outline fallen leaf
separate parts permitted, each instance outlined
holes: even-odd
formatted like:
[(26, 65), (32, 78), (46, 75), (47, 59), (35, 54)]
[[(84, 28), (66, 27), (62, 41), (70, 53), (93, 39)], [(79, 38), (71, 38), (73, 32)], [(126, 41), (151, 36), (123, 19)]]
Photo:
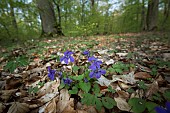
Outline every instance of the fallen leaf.
[(159, 89), (158, 82), (156, 81), (154, 81), (150, 86), (148, 90), (146, 92), (146, 97), (150, 99), (151, 99), (153, 94), (157, 92)]
[(103, 76), (102, 76), (98, 79), (97, 80), (99, 81), (95, 81), (102, 86), (107, 86), (107, 88), (110, 84), (111, 83), (115, 81), (109, 80)]
[(118, 57), (123, 57), (128, 55), (128, 53), (116, 53), (116, 55), (120, 56)]
[(3, 113), (3, 111), (5, 108), (5, 107), (1, 102), (0, 105), (0, 113)]
[(18, 88), (22, 83), (22, 78), (16, 78), (12, 77), (6, 80), (6, 84), (5, 88), (6, 90)]
[(108, 60), (104, 62), (108, 65), (113, 64), (116, 62), (112, 59)]
[(165, 61), (166, 61), (170, 60), (170, 53), (163, 53), (163, 57)]
[(121, 88), (125, 90), (126, 90), (130, 88), (130, 86), (124, 83), (118, 81), (118, 84), (120, 87)]
[(44, 105), (39, 108), (39, 113), (56, 113), (56, 98), (58, 97), (54, 98), (50, 101)]
[(29, 105), (25, 103), (14, 102), (10, 107), (7, 113), (25, 113), (29, 112)]
[(10, 90), (1, 90), (0, 93), (0, 95), (1, 93), (0, 98), (6, 102), (10, 99), (11, 95), (15, 93), (18, 89), (12, 89)]
[(4, 89), (5, 87), (6, 81), (0, 81), (0, 90)]
[(118, 98), (114, 98), (115, 102), (116, 100), (117, 106), (118, 108), (123, 111), (130, 111), (131, 107), (130, 106), (126, 101), (127, 100), (119, 97)]
[(43, 96), (39, 99), (37, 100), (43, 103), (47, 103), (48, 102), (58, 95), (60, 93), (58, 92), (54, 92), (52, 93), (48, 93)]
[(152, 78), (152, 76), (146, 72), (137, 72), (139, 73), (135, 73), (135, 75), (134, 75), (136, 79), (145, 79)]
[(38, 93), (37, 91), (38, 97), (39, 97), (44, 95), (48, 93), (58, 92), (58, 88), (60, 84), (60, 81), (57, 77), (57, 80), (52, 81), (45, 83), (43, 87), (39, 89)]
[[(70, 105), (74, 105), (73, 99), (69, 97), (71, 96), (68, 94), (68, 90), (66, 89), (62, 89), (60, 92), (59, 100), (57, 104), (57, 113), (64, 113), (62, 112), (66, 110), (67, 112), (67, 108), (71, 109), (72, 111), (72, 106)], [(74, 110), (74, 107), (73, 108)]]

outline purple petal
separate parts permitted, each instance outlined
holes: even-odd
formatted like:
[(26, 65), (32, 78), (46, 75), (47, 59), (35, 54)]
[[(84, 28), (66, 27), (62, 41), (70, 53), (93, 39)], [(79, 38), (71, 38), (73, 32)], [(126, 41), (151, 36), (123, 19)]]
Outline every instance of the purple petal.
[(68, 58), (65, 58), (64, 61), (67, 65), (68, 63)]
[(101, 73), (97, 72), (99, 73), (96, 73), (96, 77), (98, 80), (101, 76)]
[(97, 66), (98, 65), (102, 64), (102, 61), (98, 60), (99, 61), (96, 61)]
[(65, 58), (65, 57), (64, 55), (61, 59), (60, 57), (60, 62), (62, 62)]
[(73, 62), (74, 62), (74, 58), (71, 56), (70, 57), (70, 61)]
[(89, 56), (88, 61), (92, 62), (90, 61), (93, 61), (97, 59), (93, 56), (91, 57), (90, 58)]
[(155, 107), (156, 112), (159, 113), (168, 113), (164, 108), (160, 107)]
[(100, 69), (100, 73), (104, 75), (105, 73), (106, 75), (106, 71), (102, 69)]
[(69, 56), (74, 53), (71, 51), (67, 51), (63, 53), (65, 54), (63, 55), (67, 55)]
[(91, 77), (89, 78), (93, 78), (94, 76), (94, 71), (90, 72), (89, 76)]
[(170, 102), (166, 102), (166, 104), (167, 112), (170, 113)]
[(48, 66), (48, 72), (50, 72), (51, 68), (52, 67)]
[(93, 64), (92, 63), (90, 67), (89, 65), (89, 69), (94, 70), (96, 70), (96, 66)]

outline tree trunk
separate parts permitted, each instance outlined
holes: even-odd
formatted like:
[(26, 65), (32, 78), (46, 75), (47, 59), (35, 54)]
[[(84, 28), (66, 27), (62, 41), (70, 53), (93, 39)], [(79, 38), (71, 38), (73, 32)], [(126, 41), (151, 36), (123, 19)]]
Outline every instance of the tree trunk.
[(149, 0), (148, 3), (147, 19), (146, 23), (147, 21), (147, 30), (151, 31), (156, 30), (158, 26), (157, 27), (158, 15), (158, 8), (159, 0)]
[(145, 9), (145, 0), (142, 0), (142, 6), (141, 19), (141, 27), (144, 32), (147, 28), (146, 23), (146, 17), (145, 12), (146, 14)]
[(63, 31), (62, 33), (61, 20), (61, 14), (60, 7), (59, 3), (56, 3), (55, 0), (52, 1), (55, 3), (55, 4), (57, 8), (58, 16), (57, 29), (57, 34), (61, 36), (64, 36)]
[(164, 19), (162, 26), (164, 26), (164, 25), (167, 21), (170, 14), (170, 0), (168, 0), (163, 4), (165, 4), (164, 13), (165, 18)]
[(13, 4), (14, 4), (12, 0), (9, 1), (10, 9), (10, 13), (12, 20), (12, 24), (14, 29), (15, 35), (12, 35), (15, 37), (13, 37), (15, 41), (18, 37), (18, 26), (16, 20), (14, 11), (14, 7)]
[(52, 2), (49, 0), (37, 0), (37, 6), (39, 10), (41, 20), (42, 30), (42, 36), (54, 36), (52, 35), (57, 34), (57, 28), (56, 19), (54, 11), (54, 8)]

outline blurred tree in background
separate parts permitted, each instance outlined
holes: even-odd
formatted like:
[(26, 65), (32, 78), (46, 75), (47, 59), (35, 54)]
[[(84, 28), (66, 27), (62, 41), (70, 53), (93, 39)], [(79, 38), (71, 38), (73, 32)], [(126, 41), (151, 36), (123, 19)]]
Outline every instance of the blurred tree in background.
[(57, 36), (61, 35), (70, 36), (82, 36), (101, 34), (124, 33), (128, 32), (155, 31), (170, 31), (170, 0), (109, 0), (0, 0), (0, 40), (23, 40), (35, 38), (45, 34), (47, 36)]

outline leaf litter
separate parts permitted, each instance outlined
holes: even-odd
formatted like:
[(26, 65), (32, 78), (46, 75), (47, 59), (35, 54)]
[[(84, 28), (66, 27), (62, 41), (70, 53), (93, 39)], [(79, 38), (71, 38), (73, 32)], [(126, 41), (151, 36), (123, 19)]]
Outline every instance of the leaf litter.
[[(52, 39), (38, 40), (28, 46), (23, 46), (9, 50), (2, 48), (1, 51), (4, 56), (0, 55), (0, 90), (0, 112), (7, 113), (25, 113), (29, 112), (50, 113), (109, 113), (113, 112), (117, 113), (122, 111), (133, 112), (137, 109), (132, 107), (136, 102), (140, 101), (146, 103), (142, 100), (135, 99), (137, 98), (141, 99), (141, 98), (151, 102), (145, 105), (152, 105), (153, 102), (159, 105), (168, 100), (170, 96), (168, 91), (170, 88), (170, 61), (169, 56), (170, 52), (169, 45), (158, 40), (153, 40), (149, 37), (153, 35), (133, 34), (122, 35), (120, 34), (118, 39), (114, 38), (115, 35), (107, 36), (101, 36), (95, 37), (91, 36), (87, 38), (77, 37), (73, 38), (65, 37)], [(75, 70), (72, 76), (77, 76), (85, 70), (81, 66), (87, 65), (86, 58), (80, 53), (84, 50), (88, 50), (105, 63), (101, 66), (108, 71), (107, 72), (106, 76), (101, 76), (96, 82), (100, 87), (100, 93), (103, 95), (107, 95), (116, 101), (116, 107), (110, 110), (103, 106), (100, 112), (93, 106), (88, 106), (81, 103), (80, 100), (70, 95), (67, 89), (60, 88), (61, 82), (58, 75), (54, 81), (50, 81), (47, 76), (47, 67), (50, 66), (58, 71), (64, 70), (71, 71), (73, 70), (73, 66), (67, 66), (64, 64), (59, 62), (59, 58), (63, 55), (62, 53), (66, 50), (71, 50), (75, 52), (74, 56), (76, 65), (81, 67), (76, 69)], [(25, 55), (27, 59), (22, 59), (23, 62), (29, 61), (28, 65), (12, 65), (13, 71), (11, 73), (9, 68), (5, 68), (9, 61), (15, 61), (16, 58)], [(111, 92), (107, 89), (110, 87), (115, 90)], [(131, 38), (131, 35), (135, 35), (135, 38)], [(81, 95), (80, 91), (77, 95)], [(146, 106), (151, 111), (150, 107)], [(142, 112), (148, 112), (147, 110)]]

